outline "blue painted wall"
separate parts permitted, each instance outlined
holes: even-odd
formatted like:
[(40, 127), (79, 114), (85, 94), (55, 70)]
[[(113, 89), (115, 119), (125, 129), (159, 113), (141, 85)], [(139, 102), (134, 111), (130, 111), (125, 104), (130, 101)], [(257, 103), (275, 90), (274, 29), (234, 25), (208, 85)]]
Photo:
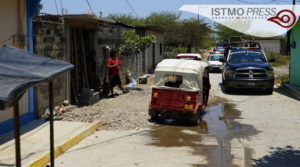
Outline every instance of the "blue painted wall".
[[(27, 25), (28, 35), (27, 33), (28, 39), (28, 50), (29, 52), (33, 52), (33, 34), (32, 19), (38, 10), (38, 6), (41, 0), (28, 0), (26, 1), (27, 15)], [(28, 101), (29, 105), (28, 112), (20, 116), (20, 124), (21, 126), (34, 120), (34, 105), (33, 88), (30, 88), (28, 91)], [(10, 131), (14, 129), (14, 121), (15, 120), (11, 119), (0, 123), (0, 135)]]

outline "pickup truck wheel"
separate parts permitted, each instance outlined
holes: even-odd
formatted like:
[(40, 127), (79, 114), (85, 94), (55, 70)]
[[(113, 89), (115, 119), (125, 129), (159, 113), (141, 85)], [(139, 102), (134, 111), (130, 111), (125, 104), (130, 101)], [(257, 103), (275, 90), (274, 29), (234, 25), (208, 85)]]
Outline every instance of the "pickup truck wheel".
[(265, 93), (268, 95), (272, 95), (273, 93), (273, 88), (269, 88), (265, 90)]

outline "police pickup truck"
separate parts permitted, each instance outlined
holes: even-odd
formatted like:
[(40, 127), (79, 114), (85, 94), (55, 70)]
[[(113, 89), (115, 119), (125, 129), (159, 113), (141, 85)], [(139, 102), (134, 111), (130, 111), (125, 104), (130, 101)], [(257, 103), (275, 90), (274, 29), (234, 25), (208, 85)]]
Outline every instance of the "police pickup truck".
[(274, 71), (272, 67), (268, 64), (275, 61), (275, 59), (271, 59), (268, 61), (263, 50), (259, 47), (231, 47), (224, 58), (219, 61), (223, 62), (222, 71), (222, 83), (224, 87), (224, 92), (230, 92), (234, 88), (248, 88), (263, 89), (266, 94), (273, 94), (274, 78)]

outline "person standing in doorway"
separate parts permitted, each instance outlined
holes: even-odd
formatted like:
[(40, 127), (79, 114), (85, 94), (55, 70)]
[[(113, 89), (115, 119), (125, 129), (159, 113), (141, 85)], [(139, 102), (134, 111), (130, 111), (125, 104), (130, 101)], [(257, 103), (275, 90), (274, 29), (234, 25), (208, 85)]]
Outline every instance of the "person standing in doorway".
[(123, 93), (128, 93), (122, 86), (121, 84), (120, 73), (119, 65), (121, 65), (117, 56), (118, 54), (118, 52), (113, 50), (110, 54), (110, 57), (107, 62), (108, 74), (109, 72), (110, 86), (111, 96), (114, 97), (115, 97), (113, 90), (115, 86), (119, 86)]

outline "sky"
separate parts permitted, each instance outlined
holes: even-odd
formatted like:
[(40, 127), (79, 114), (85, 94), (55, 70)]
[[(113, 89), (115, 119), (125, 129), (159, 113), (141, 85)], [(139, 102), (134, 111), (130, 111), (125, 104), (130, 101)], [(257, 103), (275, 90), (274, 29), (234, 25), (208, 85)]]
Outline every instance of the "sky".
[[(292, 0), (88, 0), (93, 11), (98, 17), (101, 10), (102, 16), (105, 17), (110, 13), (119, 14), (131, 14), (140, 17), (145, 17), (154, 12), (169, 11), (175, 12), (179, 12), (179, 8), (183, 5), (190, 4), (252, 4), (254, 3), (261, 4), (292, 4)], [(68, 14), (87, 14), (88, 5), (86, 0), (42, 0), (43, 8), (41, 12), (45, 13), (54, 14), (61, 14), (62, 8), (66, 9), (68, 12)], [(181, 16), (182, 19), (193, 17), (198, 17), (194, 14), (184, 12)], [(55, 9), (57, 5), (57, 10)], [(132, 10), (130, 7), (131, 4)]]

